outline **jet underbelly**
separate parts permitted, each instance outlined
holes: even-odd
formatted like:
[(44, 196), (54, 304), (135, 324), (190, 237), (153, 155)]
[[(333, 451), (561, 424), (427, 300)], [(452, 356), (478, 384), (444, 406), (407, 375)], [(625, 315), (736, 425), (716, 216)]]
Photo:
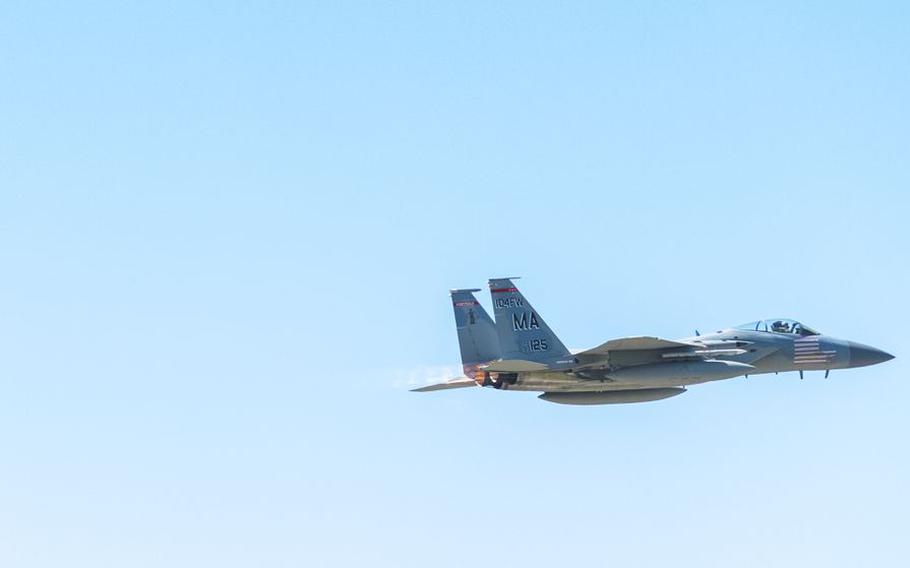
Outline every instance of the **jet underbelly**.
[(732, 361), (710, 360), (694, 360), (668, 363), (649, 364), (623, 368), (607, 372), (606, 375), (618, 385), (627, 385), (645, 388), (688, 385), (731, 378), (747, 374), (754, 370), (753, 365)]

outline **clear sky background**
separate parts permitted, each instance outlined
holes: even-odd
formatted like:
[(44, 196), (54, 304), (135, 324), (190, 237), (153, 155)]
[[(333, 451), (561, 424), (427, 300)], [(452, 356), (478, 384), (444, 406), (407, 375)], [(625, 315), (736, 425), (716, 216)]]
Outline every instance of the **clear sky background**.
[[(452, 2), (66, 3), (13, 1), (0, 4), (0, 561), (3, 567), (666, 566), (906, 566), (910, 468), (908, 453), (910, 234), (910, 14), (907, 3), (604, 3)], [(790, 316), (835, 336), (872, 344), (896, 354), (894, 362), (866, 369), (736, 379), (693, 387), (683, 396), (650, 404), (577, 408), (538, 402), (533, 394), (474, 389), (416, 395), (406, 390), (460, 364), (447, 289), (484, 286), (488, 276), (512, 276), (568, 346), (581, 349), (624, 334), (678, 337), (765, 317)]]

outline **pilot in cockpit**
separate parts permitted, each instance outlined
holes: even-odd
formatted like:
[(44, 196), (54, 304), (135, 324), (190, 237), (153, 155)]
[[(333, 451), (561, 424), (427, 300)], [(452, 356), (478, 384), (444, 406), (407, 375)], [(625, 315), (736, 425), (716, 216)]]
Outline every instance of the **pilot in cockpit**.
[(780, 321), (776, 321), (772, 324), (771, 329), (772, 331), (782, 333), (789, 333), (791, 332), (789, 324), (786, 322)]

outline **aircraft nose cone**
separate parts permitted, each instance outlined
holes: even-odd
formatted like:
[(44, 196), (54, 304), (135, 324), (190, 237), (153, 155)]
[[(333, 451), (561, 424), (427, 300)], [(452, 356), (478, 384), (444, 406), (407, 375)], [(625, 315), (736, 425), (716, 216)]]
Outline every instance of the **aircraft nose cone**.
[(893, 355), (873, 347), (858, 343), (852, 342), (848, 342), (850, 353), (850, 367), (857, 367), (873, 365), (893, 359)]

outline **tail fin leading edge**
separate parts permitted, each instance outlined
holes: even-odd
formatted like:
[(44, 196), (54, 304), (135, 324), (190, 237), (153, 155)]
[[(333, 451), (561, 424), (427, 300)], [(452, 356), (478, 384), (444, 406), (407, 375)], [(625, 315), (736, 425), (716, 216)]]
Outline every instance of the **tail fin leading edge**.
[(571, 358), (571, 354), (509, 278), (489, 279), (490, 290), (493, 300), (496, 330), (498, 335), (502, 358), (550, 363), (562, 358)]

